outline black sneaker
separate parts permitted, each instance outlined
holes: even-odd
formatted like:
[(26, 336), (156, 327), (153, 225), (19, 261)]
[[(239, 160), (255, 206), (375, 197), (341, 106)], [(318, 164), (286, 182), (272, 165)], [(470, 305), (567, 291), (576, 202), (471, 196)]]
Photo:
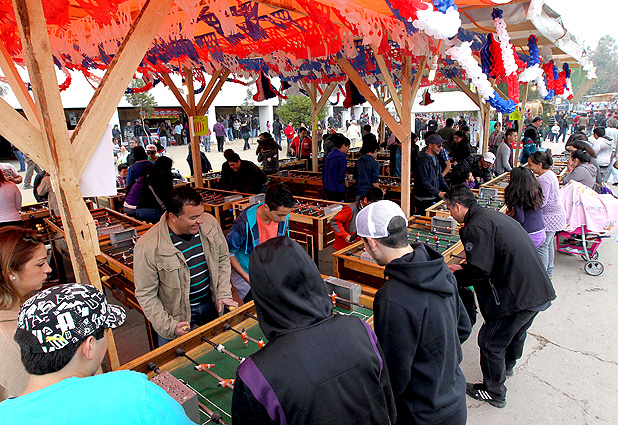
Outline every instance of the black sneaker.
[(501, 400), (495, 399), (488, 393), (484, 384), (480, 383), (475, 384), (467, 383), (466, 386), (466, 394), (472, 398), (480, 401), (484, 401), (495, 407), (500, 408), (504, 408), (506, 405), (506, 400)]

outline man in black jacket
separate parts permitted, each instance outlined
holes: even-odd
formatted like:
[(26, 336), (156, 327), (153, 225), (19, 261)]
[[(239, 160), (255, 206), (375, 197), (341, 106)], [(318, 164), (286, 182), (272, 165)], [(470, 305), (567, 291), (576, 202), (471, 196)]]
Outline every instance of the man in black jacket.
[(462, 359), (461, 343), (467, 339), (471, 331), (470, 321), (457, 292), (456, 280), (450, 272), (441, 255), (428, 245), (420, 243), (409, 244), (406, 218), (400, 207), (391, 201), (379, 201), (362, 208), (357, 217), (357, 234), (362, 237), (366, 249), (379, 265), (386, 265), (385, 275), (388, 279), (376, 295), (374, 302), (374, 328), (385, 355), (397, 408), (398, 424), (433, 424), (462, 425), (466, 423), (465, 378), (459, 366)]
[[(230, 171), (229, 176), (229, 180), (223, 189), (245, 193), (255, 194), (265, 192), (266, 177), (263, 171), (256, 165), (252, 162), (247, 160), (241, 160), (237, 153), (233, 153), (226, 158)], [(223, 187), (223, 174), (220, 183)]]
[(419, 155), (415, 163), (414, 174), (414, 186), (413, 190), (416, 207), (416, 214), (421, 215), (425, 215), (425, 210), (443, 197), (448, 187), (442, 174), (442, 170), (438, 160), (438, 156), (443, 148), (442, 144), (444, 140), (436, 134), (431, 134), (425, 141), (427, 145), (426, 150)]
[(249, 269), (252, 291), (260, 327), (268, 341), (266, 346), (246, 359), (238, 368), (232, 399), (232, 417), (235, 425), (289, 424), (350, 425), (394, 424), (396, 419), (395, 405), (383, 354), (369, 325), (355, 316), (333, 314), (333, 306), (319, 271), (313, 261), (299, 245), (288, 237), (280, 236), (269, 240), (257, 246), (251, 256)]
[(539, 147), (541, 146), (541, 138), (540, 134), (542, 134), (541, 130), (540, 130), (543, 125), (543, 118), (540, 116), (534, 117), (531, 123), (525, 127), (524, 132), (529, 129), (533, 129), (536, 135), (533, 139), (534, 143)]
[(493, 178), (493, 165), (495, 161), (495, 155), (491, 152), (487, 152), (482, 155), (472, 155), (468, 157), (454, 166), (451, 173), (451, 184), (456, 185), (464, 182), (468, 177), (468, 175), (471, 171), (475, 179), (480, 179), (483, 184)]
[(466, 265), (448, 266), (454, 273), (460, 286), (474, 286), (481, 313), (485, 321), (479, 332), (478, 339), (481, 357), (480, 361), (484, 383), (467, 384), (467, 394), (475, 399), (488, 402), (495, 407), (504, 407), (506, 403), (505, 376), (511, 376), (516, 362), (522, 355), (527, 331), (538, 313), (547, 309), (556, 296), (551, 282), (544, 269), (533, 242), (521, 225), (507, 215), (491, 209), (482, 207), (478, 204), (472, 191), (464, 185), (457, 185), (446, 193), (445, 202), (453, 217), (459, 222), (466, 224), (460, 230), (460, 236), (465, 249)]

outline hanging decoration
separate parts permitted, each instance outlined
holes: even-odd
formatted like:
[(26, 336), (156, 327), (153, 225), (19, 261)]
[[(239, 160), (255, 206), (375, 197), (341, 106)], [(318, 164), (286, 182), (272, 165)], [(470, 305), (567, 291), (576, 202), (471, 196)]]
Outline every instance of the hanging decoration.
[(564, 97), (565, 95), (566, 99), (571, 100), (574, 96), (574, 94), (571, 81), (571, 71), (568, 63), (564, 63), (563, 65), (563, 69), (565, 73), (565, 92)]
[(509, 98), (518, 104), (520, 97), (519, 90), (518, 71), (520, 67), (524, 68), (522, 61), (517, 58), (515, 50), (510, 40), (511, 40), (506, 28), (506, 23), (502, 16), (502, 9), (494, 8), (492, 12), (492, 16), (496, 33), (500, 46), (501, 52), (501, 56), (505, 71), (503, 76), (507, 84)]
[(359, 92), (357, 88), (351, 80), (348, 80), (345, 85), (346, 87), (346, 94), (345, 98), (343, 102), (343, 106), (347, 109), (353, 106), (365, 103), (366, 101), (363, 95)]
[(287, 99), (287, 96), (280, 94), (272, 85), (270, 81), (263, 71), (260, 71), (260, 74), (256, 82), (257, 92), (253, 97), (253, 100), (258, 101), (262, 101), (273, 98), (278, 96), (283, 99)]
[(458, 62), (477, 89), (483, 99), (489, 102), (499, 113), (508, 114), (512, 112), (516, 109), (517, 105), (512, 99), (503, 99), (493, 88), (487, 77), (483, 72), (481, 67), (473, 56), (470, 42), (464, 42), (459, 46), (455, 46), (447, 50), (445, 53)]
[(549, 62), (544, 63), (542, 67), (544, 71), (546, 79), (547, 95), (543, 98), (546, 100), (553, 98), (555, 94), (555, 88), (554, 71), (553, 73), (554, 65), (553, 60), (547, 61)]
[(538, 50), (537, 39), (534, 35), (530, 35), (528, 39), (528, 47), (530, 59), (528, 63), (527, 67), (519, 76), (519, 82), (524, 83), (535, 81), (543, 75), (543, 71), (540, 65), (539, 48)]
[(335, 106), (339, 103), (340, 99), (340, 94), (342, 93), (338, 92), (337, 91), (336, 97), (336, 101), (334, 102), (330, 102), (331, 104), (331, 106)]
[(423, 98), (421, 102), (420, 103), (421, 106), (426, 106), (434, 102), (435, 101), (431, 99), (430, 93), (427, 89), (423, 94)]
[(416, 11), (417, 19), (412, 21), (415, 27), (430, 36), (439, 39), (446, 39), (454, 37), (458, 33), (461, 23), (460, 15), (453, 1), (445, 0), (434, 0), (433, 3), (436, 9), (430, 6), (426, 9), (421, 9)]

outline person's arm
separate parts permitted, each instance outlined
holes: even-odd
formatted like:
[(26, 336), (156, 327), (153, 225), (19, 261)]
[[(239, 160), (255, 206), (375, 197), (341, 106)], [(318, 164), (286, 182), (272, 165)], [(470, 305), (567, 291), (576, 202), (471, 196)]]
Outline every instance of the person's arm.
[(336, 181), (341, 184), (345, 184), (346, 180), (347, 165), (347, 161), (345, 157), (343, 157), (338, 160), (336, 176)]
[(21, 209), (22, 201), (22, 197), (21, 192), (17, 186), (15, 186), (14, 189), (14, 202), (17, 212), (19, 213)]
[(461, 265), (462, 269), (455, 272), (458, 282), (462, 282), (466, 286), (476, 286), (480, 284), (485, 284), (491, 273), (494, 263), (494, 240), (493, 235), (488, 234), (485, 229), (480, 228), (477, 226), (467, 226), (463, 228), (461, 240), (466, 247), (465, 256), (466, 254), (466, 263)]
[(452, 167), (450, 159), (446, 160), (445, 161), (445, 167), (443, 171), (442, 170), (442, 174), (443, 178), (445, 176), (451, 171)]
[(160, 282), (159, 277), (158, 269), (152, 257), (154, 251), (151, 252), (145, 248), (144, 244), (140, 244), (141, 239), (135, 246), (134, 263), (135, 295), (145, 316), (152, 324), (156, 332), (163, 337), (169, 339), (173, 339), (176, 335), (177, 326), (182, 323), (176, 320), (167, 312), (158, 296)]
[(459, 294), (456, 294), (457, 298), (457, 309), (459, 317), (458, 320), (458, 335), (460, 344), (463, 344), (469, 337), (472, 331), (472, 327), (469, 314), (468, 313)]
[[(499, 149), (499, 152), (498, 152), (501, 156), (503, 166), (504, 170), (508, 172), (512, 171), (512, 167), (510, 163), (510, 155), (511, 153), (509, 148), (505, 148), (507, 149)], [(506, 147), (505, 143), (500, 142), (505, 146)]]
[(513, 209), (512, 208), (512, 213), (511, 217), (521, 224), (523, 227), (523, 224), (525, 220), (525, 212), (523, 208), (519, 205), (515, 205)]
[(379, 184), (379, 180), (380, 164), (376, 161), (375, 160), (375, 164), (372, 170), (371, 180), (374, 187), (380, 187)]
[[(279, 404), (278, 398), (273, 389), (250, 357), (238, 367), (233, 392), (231, 409), (231, 413), (234, 419), (234, 425), (277, 425), (285, 422), (285, 417), (272, 421), (269, 413), (264, 405), (256, 399), (253, 391), (277, 404), (270, 406), (274, 413), (278, 415), (284, 415), (283, 410)], [(266, 396), (270, 393), (270, 397)]]
[(235, 271), (248, 283), (250, 282), (248, 273), (243, 269), (235, 255), (244, 247), (248, 236), (246, 233), (246, 222), (240, 217), (244, 217), (244, 215), (240, 215), (233, 224), (226, 238), (228, 252), (229, 252), (228, 258), (229, 258), (228, 262), (232, 269)]
[[(375, 320), (374, 325), (376, 335), (382, 348), (389, 373), (393, 395), (397, 399), (410, 384), (412, 364), (417, 348), (422, 326), (422, 319), (416, 316), (412, 316), (411, 312), (406, 310), (389, 300), (379, 298), (374, 305)], [(423, 311), (417, 312), (422, 318)]]
[(342, 210), (337, 213), (330, 221), (330, 225), (336, 235), (345, 239), (349, 244), (348, 238), (350, 235), (347, 231), (349, 228), (349, 224), (352, 218), (352, 211), (349, 206), (345, 206)]
[[(438, 172), (439, 187), (440, 191), (441, 192), (445, 192), (449, 189), (448, 185), (445, 180), (444, 175), (444, 174)], [(438, 195), (441, 197), (443, 196)]]
[[(424, 158), (419, 161), (417, 159), (417, 174), (415, 177), (415, 185), (418, 185), (422, 186), (427, 196), (432, 196), (437, 197), (440, 191), (433, 186), (427, 177), (430, 173), (430, 169), (431, 165), (429, 160), (426, 159), (428, 158)], [(442, 176), (442, 180), (444, 180)]]

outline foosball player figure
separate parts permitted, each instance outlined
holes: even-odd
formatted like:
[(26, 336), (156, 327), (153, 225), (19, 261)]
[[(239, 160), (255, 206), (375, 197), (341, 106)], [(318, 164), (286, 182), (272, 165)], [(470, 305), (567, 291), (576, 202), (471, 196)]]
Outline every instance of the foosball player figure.
[[(0, 423), (13, 424), (81, 425), (88, 415), (97, 414), (95, 422), (101, 425), (131, 424), (146, 423), (152, 425), (193, 425), (179, 403), (158, 386), (148, 380), (146, 375), (131, 371), (119, 371), (97, 374), (107, 351), (108, 344), (106, 330), (116, 328), (125, 321), (126, 316), (123, 307), (108, 304), (103, 293), (91, 285), (63, 284), (42, 291), (26, 301), (19, 310), (15, 338), (21, 350), (21, 360), (26, 370), (30, 375), (28, 385), (22, 395), (0, 402)], [(118, 396), (118, 388), (122, 388), (122, 397)], [(90, 395), (95, 392), (99, 393), (96, 398)], [(100, 414), (102, 407), (106, 410), (104, 415)], [(88, 311), (87, 315), (82, 314), (84, 309)]]
[[(356, 425), (395, 424), (395, 404), (390, 387), (387, 368), (383, 367), (385, 362), (370, 326), (357, 317), (345, 315), (334, 315), (332, 303), (321, 275), (315, 264), (302, 247), (288, 237), (277, 237), (259, 245), (252, 252), (249, 269), (253, 296), (260, 327), (268, 341), (267, 345), (247, 358), (238, 368), (232, 402), (232, 415), (235, 425), (285, 423), (289, 424)], [(350, 415), (362, 406), (363, 415)], [(277, 419), (271, 419), (269, 412), (276, 412)]]
[(247, 346), (249, 341), (247, 331), (243, 328), (240, 335), (243, 343), (246, 347)]
[[(144, 234), (136, 243), (134, 257), (135, 295), (145, 316), (152, 324), (158, 336), (159, 345), (163, 345), (171, 340), (188, 332), (185, 327), (201, 326), (218, 317), (223, 311), (224, 305), (238, 306), (233, 300), (230, 282), (230, 269), (227, 245), (222, 230), (214, 217), (204, 213), (204, 205), (202, 199), (196, 190), (188, 186), (175, 187), (171, 193), (170, 202), (163, 217)], [(168, 269), (161, 271), (162, 264)]]
[(265, 346), (265, 342), (264, 342), (263, 338), (260, 337), (257, 343), (258, 349), (260, 349), (260, 350)]
[(444, 257), (429, 245), (418, 243), (409, 244), (406, 216), (398, 205), (390, 201), (381, 201), (360, 212), (357, 218), (357, 230), (367, 250), (377, 263), (385, 266), (386, 283), (376, 293), (374, 304), (374, 325), (377, 337), (384, 353), (397, 406), (397, 423), (411, 423), (465, 425), (467, 416), (465, 394), (466, 382), (459, 365), (463, 357), (460, 344), (467, 339), (471, 331), (470, 321), (458, 295), (456, 282), (444, 261)]
[(293, 210), (295, 201), (289, 189), (284, 184), (276, 183), (269, 186), (265, 195), (265, 202), (261, 204), (256, 204), (243, 210), (235, 220), (226, 238), (229, 249), (231, 271), (231, 281), (239, 297), (246, 302), (250, 301), (249, 262), (251, 254), (255, 247), (274, 237), (289, 234), (289, 215)]

